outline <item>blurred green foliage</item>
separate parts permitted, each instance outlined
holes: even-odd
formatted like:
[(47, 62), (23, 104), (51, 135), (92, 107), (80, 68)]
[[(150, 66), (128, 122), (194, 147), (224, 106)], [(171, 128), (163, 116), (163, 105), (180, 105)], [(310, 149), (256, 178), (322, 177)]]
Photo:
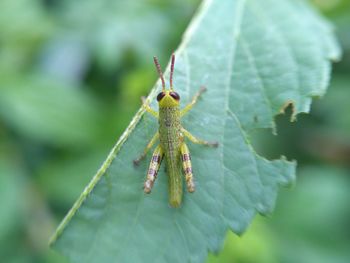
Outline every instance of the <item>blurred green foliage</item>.
[[(65, 262), (63, 258), (48, 249), (47, 244), (50, 235), (97, 169), (140, 105), (139, 97), (146, 94), (155, 81), (157, 77), (149, 58), (156, 53), (163, 65), (171, 52), (179, 43), (183, 32), (198, 4), (198, 0), (161, 1), (157, 0), (130, 1), (94, 0), (78, 1), (36, 0), (1, 0), (0, 5), (0, 256), (0, 262)], [(268, 219), (258, 218), (247, 233), (240, 237), (229, 234), (224, 249), (218, 257), (211, 255), (207, 262), (306, 262), (350, 262), (350, 211), (348, 206), (350, 181), (349, 171), (350, 157), (349, 77), (350, 63), (350, 3), (345, 0), (313, 0), (315, 4), (334, 22), (344, 51), (343, 61), (335, 66), (330, 89), (324, 98), (315, 102), (310, 115), (300, 115), (297, 122), (290, 123), (288, 114), (277, 117), (278, 137), (271, 135), (271, 131), (258, 131), (252, 135), (252, 140), (259, 153), (270, 158), (275, 158), (282, 154), (299, 162), (299, 180), (292, 190), (284, 190), (278, 201), (276, 212)]]

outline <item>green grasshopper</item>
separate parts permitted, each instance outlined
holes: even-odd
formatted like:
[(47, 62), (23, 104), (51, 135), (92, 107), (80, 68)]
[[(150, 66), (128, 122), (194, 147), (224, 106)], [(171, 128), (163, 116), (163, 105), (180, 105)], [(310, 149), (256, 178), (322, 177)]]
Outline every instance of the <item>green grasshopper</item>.
[(170, 83), (170, 89), (166, 90), (165, 83), (162, 71), (158, 61), (154, 56), (154, 62), (162, 83), (162, 91), (157, 95), (157, 99), (159, 107), (159, 113), (152, 109), (146, 99), (142, 98), (144, 109), (157, 119), (160, 127), (146, 147), (140, 157), (133, 161), (136, 166), (147, 154), (147, 153), (159, 139), (160, 144), (154, 150), (147, 174), (147, 178), (144, 184), (144, 193), (150, 193), (157, 176), (163, 157), (165, 157), (167, 167), (169, 190), (169, 204), (173, 207), (177, 207), (181, 206), (183, 191), (182, 183), (181, 162), (187, 186), (187, 190), (191, 193), (195, 191), (195, 185), (193, 179), (191, 160), (189, 149), (184, 141), (184, 137), (187, 137), (191, 142), (208, 146), (217, 147), (219, 143), (205, 141), (194, 137), (192, 134), (182, 127), (180, 119), (195, 105), (200, 95), (207, 89), (203, 87), (196, 93), (191, 102), (181, 110), (179, 109), (180, 97), (178, 93), (174, 91), (173, 84), (173, 76), (175, 57), (173, 53), (171, 60)]

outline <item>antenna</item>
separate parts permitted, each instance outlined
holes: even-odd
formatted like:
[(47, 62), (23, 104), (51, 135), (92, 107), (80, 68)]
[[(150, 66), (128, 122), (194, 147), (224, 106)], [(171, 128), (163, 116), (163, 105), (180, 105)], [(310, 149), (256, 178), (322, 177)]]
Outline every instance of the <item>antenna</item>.
[(171, 60), (171, 64), (170, 79), (170, 89), (172, 89), (173, 85), (173, 74), (174, 70), (175, 56), (176, 55), (172, 54)]
[(165, 90), (165, 83), (162, 71), (158, 61), (157, 57), (153, 56), (155, 57), (153, 57), (156, 68), (159, 75), (161, 79), (162, 85), (162, 90)]

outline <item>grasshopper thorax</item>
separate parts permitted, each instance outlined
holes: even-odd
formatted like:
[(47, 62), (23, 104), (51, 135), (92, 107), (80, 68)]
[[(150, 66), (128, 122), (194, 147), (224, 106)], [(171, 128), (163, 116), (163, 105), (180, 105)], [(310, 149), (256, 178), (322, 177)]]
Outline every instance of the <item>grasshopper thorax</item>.
[(173, 76), (175, 57), (173, 53), (171, 61), (170, 82), (170, 89), (168, 90), (165, 89), (165, 82), (163, 76), (163, 74), (158, 61), (156, 57), (154, 57), (154, 62), (156, 66), (159, 75), (162, 83), (162, 90), (157, 96), (157, 100), (160, 107), (174, 107), (179, 105), (180, 97), (178, 93), (173, 90)]

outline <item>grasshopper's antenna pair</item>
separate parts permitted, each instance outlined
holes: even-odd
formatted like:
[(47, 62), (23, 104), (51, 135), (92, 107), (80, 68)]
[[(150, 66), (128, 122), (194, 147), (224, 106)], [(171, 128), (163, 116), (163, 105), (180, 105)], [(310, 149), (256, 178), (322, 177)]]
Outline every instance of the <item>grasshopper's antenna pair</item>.
[[(165, 83), (162, 71), (159, 63), (157, 57), (154, 57), (154, 62), (159, 75), (161, 79), (162, 85), (162, 90), (165, 91)], [(175, 59), (175, 55), (173, 54), (172, 53), (171, 62), (170, 80), (170, 89), (173, 89), (173, 75)]]

